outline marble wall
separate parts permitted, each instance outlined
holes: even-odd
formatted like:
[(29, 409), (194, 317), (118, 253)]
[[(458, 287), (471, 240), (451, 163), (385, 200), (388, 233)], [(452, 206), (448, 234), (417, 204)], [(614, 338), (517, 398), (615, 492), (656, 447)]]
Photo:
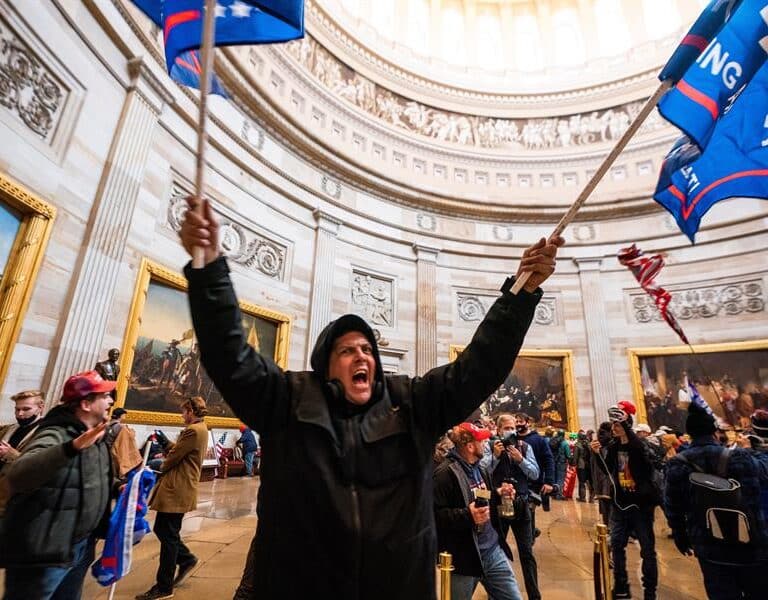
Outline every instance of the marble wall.
[[(51, 1), (32, 11), (27, 2), (0, 0), (0, 35), (15, 35), (52, 75), (62, 91), (53, 129), (43, 136), (20, 117), (17, 109), (0, 106), (0, 128), (7, 143), (0, 145), (0, 170), (58, 208), (54, 230), (1, 391), (0, 423), (13, 419), (8, 397), (20, 389), (42, 387), (54, 400), (67, 374), (90, 366), (110, 348), (122, 346), (141, 259), (146, 257), (179, 273), (187, 258), (176, 237), (180, 203), (194, 179), (196, 95), (173, 84), (165, 76), (147, 23), (121, 0)], [(495, 221), (452, 215), (396, 201), (323, 168), (322, 156), (311, 158), (285, 138), (269, 114), (251, 115), (242, 105), (213, 98), (207, 193), (227, 230), (226, 242), (238, 295), (249, 302), (289, 314), (292, 322), (288, 367), (305, 369), (317, 331), (330, 319), (352, 310), (364, 315), (380, 333), (386, 369), (415, 375), (448, 359), (450, 344), (467, 344), (477, 324), (471, 311), (492, 301), (505, 277), (514, 271), (523, 249), (551, 228), (551, 222)], [(665, 251), (669, 264), (661, 279), (678, 297), (679, 310), (692, 310), (685, 290), (738, 288), (744, 297), (742, 310), (709, 308), (712, 315), (683, 319), (683, 326), (696, 343), (768, 338), (765, 298), (768, 288), (767, 205), (756, 200), (734, 200), (713, 209), (695, 247), (691, 247), (662, 211), (580, 222), (566, 232), (567, 241), (525, 347), (572, 349), (579, 419), (584, 426), (593, 425), (612, 401), (632, 396), (627, 347), (678, 345), (673, 333), (643, 308), (634, 279), (615, 260), (616, 251), (628, 240), (638, 242), (647, 251)], [(746, 310), (749, 297), (763, 299), (762, 309)], [(622, 194), (630, 198), (640, 193), (628, 183)]]

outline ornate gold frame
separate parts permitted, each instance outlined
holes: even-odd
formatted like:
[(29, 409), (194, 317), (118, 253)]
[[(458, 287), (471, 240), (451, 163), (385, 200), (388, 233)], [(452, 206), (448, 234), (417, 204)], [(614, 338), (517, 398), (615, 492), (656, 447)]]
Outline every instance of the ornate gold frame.
[[(183, 276), (143, 257), (139, 268), (139, 272), (130, 311), (120, 358), (121, 371), (117, 389), (118, 396), (115, 405), (120, 407), (124, 405), (130, 379), (130, 368), (132, 364), (150, 281), (154, 281), (183, 291), (187, 291), (187, 282)], [(274, 361), (282, 368), (287, 368), (288, 351), (291, 322), (289, 315), (241, 301), (240, 308), (244, 313), (269, 320), (278, 324)], [(163, 412), (131, 410), (127, 417), (130, 422), (135, 423), (161, 425), (183, 425), (181, 415)], [(236, 428), (240, 423), (237, 418), (215, 417), (206, 417), (205, 421), (210, 427), (223, 428)]]
[[(637, 422), (648, 423), (644, 394), (642, 389), (640, 359), (641, 357), (679, 355), (692, 355), (689, 346), (682, 346), (660, 347), (628, 348), (628, 354), (634, 402), (637, 409)], [(693, 345), (696, 354), (757, 350), (768, 350), (768, 339), (750, 341), (705, 344)]]
[(23, 321), (52, 230), (56, 214), (55, 208), (0, 172), (0, 200), (23, 215), (19, 231), (13, 244), (6, 269), (0, 282), (0, 386), (3, 383), (9, 366), (13, 348), (18, 338)]
[[(563, 376), (565, 391), (566, 408), (568, 423), (572, 431), (578, 431), (579, 427), (579, 422), (575, 391), (575, 382), (573, 376), (573, 351), (566, 349), (532, 349), (530, 350), (523, 350), (519, 353), (519, 357), (528, 357), (557, 358), (562, 359), (563, 367)], [(454, 361), (465, 347), (464, 345), (452, 345), (449, 346), (449, 361)]]

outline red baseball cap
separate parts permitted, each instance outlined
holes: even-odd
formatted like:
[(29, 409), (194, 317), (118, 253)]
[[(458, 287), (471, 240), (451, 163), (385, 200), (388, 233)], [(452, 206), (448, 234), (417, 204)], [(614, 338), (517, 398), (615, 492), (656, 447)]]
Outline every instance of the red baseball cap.
[(471, 433), (476, 441), (483, 441), (489, 439), (491, 436), (491, 432), (487, 429), (479, 427), (471, 423), (465, 422), (458, 426), (459, 430), (464, 431)]
[(626, 400), (622, 400), (617, 403), (618, 408), (619, 408), (629, 415), (636, 415), (636, 408), (634, 404), (630, 401)]
[(92, 370), (71, 376), (65, 383), (62, 395), (61, 402), (66, 403), (76, 402), (91, 394), (112, 392), (115, 388), (118, 382), (103, 379), (96, 370)]

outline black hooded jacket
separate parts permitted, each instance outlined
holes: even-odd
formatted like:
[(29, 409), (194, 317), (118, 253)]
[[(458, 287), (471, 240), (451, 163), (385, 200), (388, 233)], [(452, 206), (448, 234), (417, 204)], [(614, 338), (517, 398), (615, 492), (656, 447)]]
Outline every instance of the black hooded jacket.
[(24, 452), (5, 472), (12, 494), (0, 523), (0, 567), (53, 566), (69, 565), (73, 559), (72, 551), (75, 543), (91, 535), (109, 516), (109, 503), (112, 491), (111, 461), (108, 447), (103, 440), (79, 452), (73, 448), (72, 441), (86, 430), (86, 426), (67, 408), (58, 405), (46, 415)]
[[(473, 412), (508, 375), (521, 346), (541, 293), (504, 294), (492, 307), (468, 347), (454, 363), (433, 369), (421, 377), (384, 376), (372, 330), (360, 317), (346, 316), (325, 329), (318, 339), (312, 358), (313, 371), (283, 371), (268, 357), (258, 354), (247, 344), (238, 304), (228, 273), (226, 261), (222, 258), (197, 271), (186, 266), (191, 312), (204, 367), (238, 418), (259, 433), (262, 444), (261, 482), (257, 507), (258, 520), (250, 577), (259, 599), (314, 597), (344, 600), (427, 600), (435, 597), (434, 566), (436, 560), (432, 484), (432, 449), (440, 435)], [(377, 369), (372, 399), (364, 407), (348, 404), (339, 385), (325, 380), (332, 342), (344, 332), (361, 331), (373, 345)]]

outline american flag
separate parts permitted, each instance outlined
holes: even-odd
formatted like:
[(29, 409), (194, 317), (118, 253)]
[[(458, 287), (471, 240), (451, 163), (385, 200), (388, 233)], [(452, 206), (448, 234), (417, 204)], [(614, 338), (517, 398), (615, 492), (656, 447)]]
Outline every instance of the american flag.
[(647, 256), (634, 244), (630, 247), (620, 250), (618, 257), (619, 262), (630, 269), (644, 291), (652, 297), (662, 317), (677, 334), (684, 343), (689, 345), (690, 343), (678, 322), (668, 308), (672, 298), (670, 293), (655, 283), (655, 278), (665, 264), (662, 255)]
[[(217, 464), (220, 464), (221, 458), (222, 453), (225, 447), (225, 442), (228, 434), (224, 431), (219, 438), (215, 440), (213, 448), (215, 457)], [(216, 467), (214, 472), (214, 476), (218, 476), (218, 467)], [(211, 430), (211, 437), (215, 436)]]

